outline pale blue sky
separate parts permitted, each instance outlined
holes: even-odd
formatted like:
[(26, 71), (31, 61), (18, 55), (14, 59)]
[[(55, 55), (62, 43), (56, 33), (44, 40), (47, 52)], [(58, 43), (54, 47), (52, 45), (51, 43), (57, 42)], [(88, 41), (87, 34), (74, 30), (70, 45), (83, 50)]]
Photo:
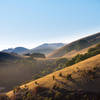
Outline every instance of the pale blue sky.
[(14, 47), (19, 46), (23, 46), (28, 48), (32, 48), (40, 44), (45, 43), (61, 42), (68, 43), (81, 37), (83, 37), (100, 31), (100, 0), (0, 0), (0, 50), (2, 49)]

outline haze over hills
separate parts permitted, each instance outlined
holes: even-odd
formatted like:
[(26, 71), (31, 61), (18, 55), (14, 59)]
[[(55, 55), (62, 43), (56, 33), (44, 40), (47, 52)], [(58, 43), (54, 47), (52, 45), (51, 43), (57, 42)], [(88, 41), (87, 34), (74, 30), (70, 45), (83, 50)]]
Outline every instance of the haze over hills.
[(39, 53), (48, 54), (55, 50), (64, 46), (66, 44), (62, 43), (46, 43), (44, 44), (43, 44), (37, 47), (32, 49), (28, 49), (23, 47), (17, 47), (13, 49), (13, 48), (6, 49), (1, 52), (6, 52), (11, 53), (11, 52), (19, 54), (32, 53)]
[(50, 58), (58, 57), (62, 57), (66, 55), (67, 58), (67, 54), (72, 53), (70, 52), (76, 51), (74, 53), (82, 50), (89, 47), (94, 45), (100, 42), (100, 33), (95, 33), (97, 34), (94, 34), (90, 36), (85, 37), (70, 43), (61, 48), (57, 50), (56, 50), (50, 54), (49, 53), (47, 57)]
[(30, 49), (30, 53), (39, 53), (48, 54), (54, 51), (55, 50), (60, 48), (64, 46), (66, 44), (62, 43), (46, 43), (44, 44), (43, 44), (37, 47), (32, 49), (31, 51)]
[(14, 53), (21, 54), (29, 50), (29, 49), (22, 47), (17, 47), (13, 49), (13, 48), (6, 49), (1, 52), (3, 52), (12, 53), (10, 52)]
[[(98, 88), (99, 81), (94, 78), (94, 83), (97, 87), (93, 87), (93, 86), (90, 81), (91, 77), (91, 71), (93, 71), (92, 74), (96, 73), (98, 75), (95, 77), (99, 77), (100, 73), (99, 74), (100, 65), (99, 61), (100, 57), (100, 44), (98, 44), (100, 40), (100, 33), (98, 33), (84, 38), (83, 38), (69, 44), (68, 45), (67, 52), (69, 52), (75, 50), (76, 50), (77, 54), (80, 51), (85, 49), (85, 53), (83, 54), (74, 55), (74, 57), (73, 58), (71, 54), (70, 56), (72, 57), (70, 59), (66, 59), (63, 55), (62, 58), (57, 57), (53, 59), (51, 58), (47, 59), (49, 58), (35, 59), (35, 58), (31, 56), (27, 57), (24, 57), (15, 53), (7, 53), (1, 52), (0, 54), (0, 58), (4, 59), (2, 60), (4, 61), (0, 60), (0, 90), (1, 88), (0, 92), (7, 92), (12, 89), (13, 89), (13, 87), (23, 84), (22, 89), (26, 84), (25, 80), (26, 81), (35, 80), (27, 84), (28, 88), (31, 89), (38, 88), (36, 87), (41, 86), (50, 89), (51, 91), (54, 86), (59, 87), (61, 90), (60, 92), (64, 94), (62, 91), (62, 89), (65, 89), (67, 91), (72, 91), (72, 89), (76, 90), (78, 89), (86, 92), (87, 91), (99, 92), (99, 88)], [(48, 47), (48, 44), (44, 44), (44, 45), (36, 48), (38, 49)], [(11, 96), (13, 92), (12, 91), (6, 94), (9, 96)], [(88, 76), (88, 72), (90, 75), (87, 82), (86, 76)], [(51, 46), (55, 48), (55, 45)], [(61, 49), (67, 46), (65, 46), (60, 49), (63, 50)], [(48, 76), (44, 77), (42, 77), (46, 75)], [(73, 87), (69, 89), (68, 87)], [(39, 82), (39, 85), (35, 85), (38, 84)], [(88, 87), (91, 86), (92, 88)], [(19, 59), (14, 59), (17, 58)], [(83, 84), (78, 84), (81, 83)], [(95, 73), (94, 71), (95, 69)], [(71, 73), (71, 77), (70, 75)]]
[[(37, 78), (44, 76), (45, 74), (49, 74), (49, 73), (54, 71), (55, 70), (57, 65), (53, 62), (55, 62), (55, 60), (38, 60), (23, 58), (19, 57), (18, 59), (13, 58), (17, 56), (12, 56), (10, 53), (9, 57), (5, 56), (4, 54), (3, 59), (3, 60), (0, 59), (0, 92), (6, 92), (14, 88), (14, 87), (19, 85), (25, 82), (36, 79)], [(3, 91), (1, 88), (4, 88)]]
[[(90, 92), (97, 93), (95, 92), (99, 93), (100, 91), (100, 85), (99, 87), (100, 81), (100, 71), (99, 73), (100, 67), (100, 55), (99, 55), (92, 57), (86, 60), (69, 67), (63, 69), (55, 72), (44, 77), (23, 85), (22, 84), (21, 88), (25, 88), (25, 85), (30, 89), (32, 90), (36, 89), (36, 87), (43, 87), (45, 89), (43, 90), (39, 91), (38, 95), (40, 93), (43, 97), (42, 92), (48, 91), (47, 89), (46, 91), (45, 88), (49, 88), (54, 93), (53, 91), (59, 91), (63, 96), (64, 92), (68, 94), (68, 91), (73, 91), (77, 91), (77, 92), (81, 90), (81, 91), (85, 92), (89, 92), (92, 93)], [(13, 94), (14, 96), (13, 91), (11, 91), (7, 93), (7, 94), (10, 98)], [(95, 77), (91, 77), (91, 72), (95, 73), (96, 76)], [(38, 86), (36, 84), (36, 83), (36, 82), (40, 85)], [(55, 76), (55, 79), (53, 79), (53, 76)], [(59, 74), (62, 73), (62, 75)], [(71, 77), (68, 76), (71, 75)], [(73, 99), (72, 99), (70, 100), (75, 100)], [(54, 87), (55, 85), (55, 89)], [(75, 92), (71, 92), (73, 93)], [(71, 96), (73, 96), (72, 94)], [(58, 98), (57, 100), (59, 100)], [(65, 100), (64, 98), (63, 100)], [(85, 100), (84, 98), (83, 100)], [(61, 90), (63, 91), (60, 91)], [(47, 96), (48, 98), (48, 95)]]
[(14, 53), (10, 53), (0, 52), (0, 62), (8, 60), (6, 61), (10, 60), (14, 60), (22, 58), (18, 55)]
[(0, 100), (100, 100), (100, 0), (0, 0)]

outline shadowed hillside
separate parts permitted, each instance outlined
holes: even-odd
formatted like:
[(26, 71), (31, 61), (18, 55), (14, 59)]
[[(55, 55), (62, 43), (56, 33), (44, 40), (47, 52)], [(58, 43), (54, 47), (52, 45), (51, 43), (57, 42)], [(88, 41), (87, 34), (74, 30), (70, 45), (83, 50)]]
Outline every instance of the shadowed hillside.
[(13, 60), (15, 59), (11, 60), (13, 59), (8, 60), (0, 61), (0, 92), (3, 92), (8, 91), (14, 88), (15, 86), (20, 85), (23, 83), (29, 82), (30, 80), (34, 80), (48, 74), (52, 72), (54, 72), (54, 71), (56, 67), (55, 60), (41, 60), (37, 61), (39, 60), (30, 59), (26, 59), (20, 58), (21, 59), (17, 59)]
[(0, 52), (0, 62), (7, 60), (13, 60), (21, 58), (21, 57), (14, 53), (10, 53)]
[(75, 53), (80, 51), (91, 46), (96, 44), (100, 42), (100, 33), (96, 33), (96, 34), (83, 38), (78, 40), (66, 45), (63, 47), (59, 49), (48, 55), (49, 58), (59, 57), (66, 56), (66, 58), (68, 53), (68, 56), (72, 54), (70, 53)]

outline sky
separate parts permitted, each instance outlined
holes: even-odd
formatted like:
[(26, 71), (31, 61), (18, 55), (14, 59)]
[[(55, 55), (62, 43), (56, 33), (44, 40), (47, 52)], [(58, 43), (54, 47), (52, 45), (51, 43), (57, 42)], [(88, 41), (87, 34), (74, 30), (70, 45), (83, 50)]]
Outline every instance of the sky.
[(58, 42), (68, 43), (78, 39), (82, 37), (90, 35), (100, 31), (100, 0), (0, 0), (0, 50), (8, 48), (13, 48), (19, 46), (30, 48), (33, 48), (43, 43), (60, 43)]

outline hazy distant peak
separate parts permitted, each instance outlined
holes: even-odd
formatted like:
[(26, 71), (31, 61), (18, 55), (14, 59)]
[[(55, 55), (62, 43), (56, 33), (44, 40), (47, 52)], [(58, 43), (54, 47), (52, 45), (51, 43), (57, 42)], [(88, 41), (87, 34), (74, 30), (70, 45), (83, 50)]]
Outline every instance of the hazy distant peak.
[(50, 53), (59, 48), (63, 47), (65, 44), (61, 43), (45, 43), (37, 47), (32, 49), (31, 52), (32, 53), (41, 53), (46, 54)]
[(18, 47), (14, 48), (9, 48), (2, 51), (4, 52), (11, 53), (11, 52), (20, 54), (27, 51), (29, 49), (22, 47)]
[(50, 53), (55, 50), (59, 48), (64, 46), (66, 44), (60, 43), (45, 43), (41, 45), (40, 45), (35, 48), (31, 49), (31, 50), (23, 47), (9, 48), (2, 51), (4, 52), (11, 53), (11, 52), (19, 54), (30, 53), (41, 53), (46, 54)]

